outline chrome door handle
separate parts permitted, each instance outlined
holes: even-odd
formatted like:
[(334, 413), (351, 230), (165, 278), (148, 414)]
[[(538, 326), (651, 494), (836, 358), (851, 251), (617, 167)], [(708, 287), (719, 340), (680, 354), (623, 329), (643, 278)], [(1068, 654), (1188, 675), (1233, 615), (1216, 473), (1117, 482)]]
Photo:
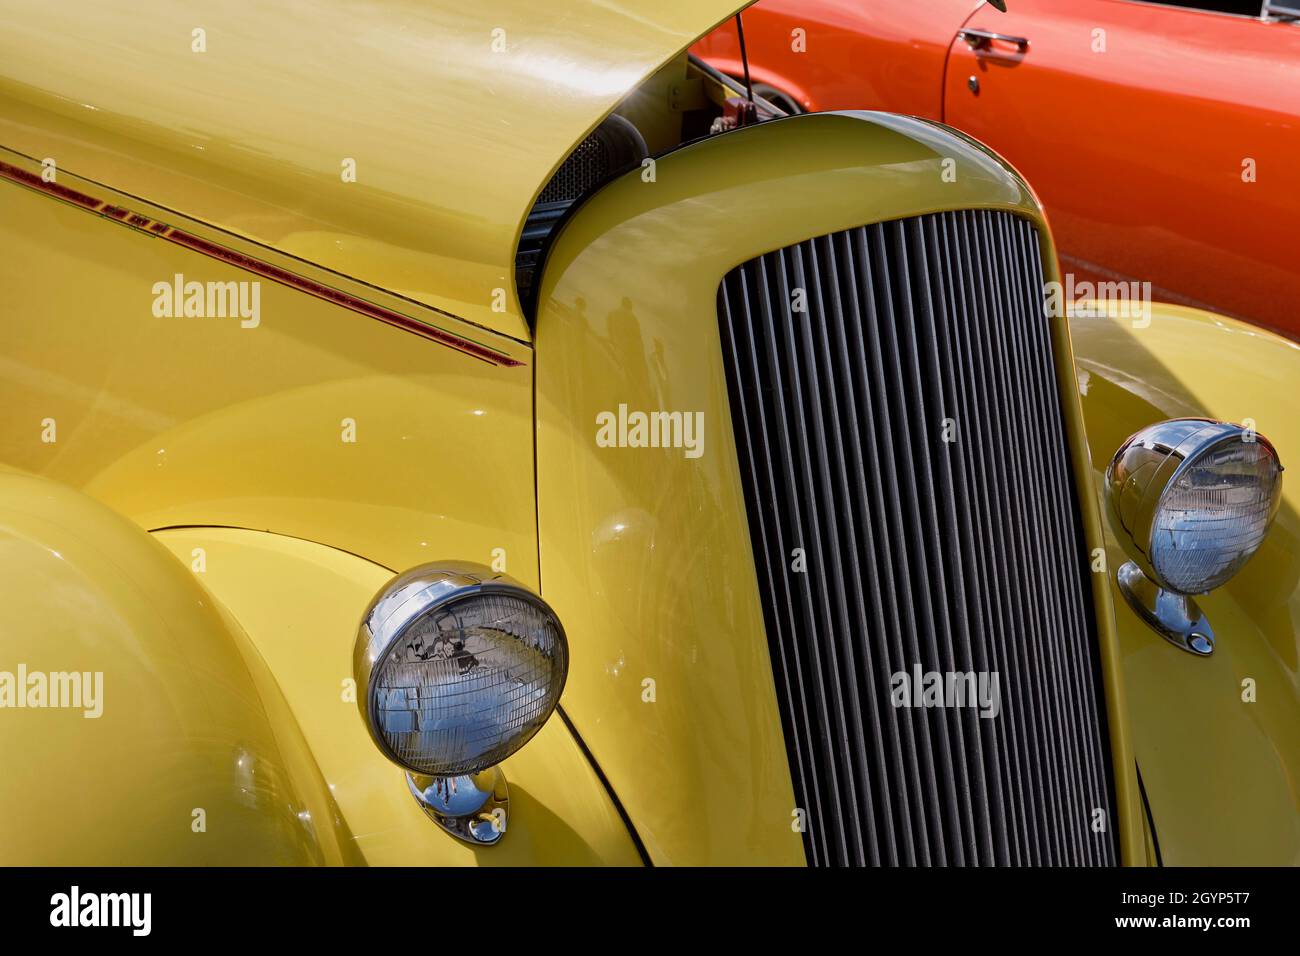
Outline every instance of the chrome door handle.
[(1013, 36), (982, 30), (962, 28), (957, 35), (969, 44), (973, 50), (989, 49), (994, 41), (1015, 45), (1020, 53), (1027, 53), (1029, 46), (1029, 38)]

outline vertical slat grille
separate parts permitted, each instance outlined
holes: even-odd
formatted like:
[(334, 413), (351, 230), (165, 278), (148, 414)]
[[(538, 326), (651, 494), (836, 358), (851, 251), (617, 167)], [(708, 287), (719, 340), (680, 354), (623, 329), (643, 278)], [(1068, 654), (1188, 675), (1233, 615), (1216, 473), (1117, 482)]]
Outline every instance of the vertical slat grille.
[[(806, 850), (814, 864), (1115, 864), (1113, 803), (1087, 562), (1053, 367), (1037, 232), (1030, 223), (1005, 212), (963, 211), (879, 224), (824, 236), (751, 260), (729, 273), (719, 289), (719, 313), (738, 452), (796, 796), (804, 816)], [(974, 706), (898, 707), (896, 674), (912, 675), (922, 673), (996, 675), (1001, 709), (989, 718)]]

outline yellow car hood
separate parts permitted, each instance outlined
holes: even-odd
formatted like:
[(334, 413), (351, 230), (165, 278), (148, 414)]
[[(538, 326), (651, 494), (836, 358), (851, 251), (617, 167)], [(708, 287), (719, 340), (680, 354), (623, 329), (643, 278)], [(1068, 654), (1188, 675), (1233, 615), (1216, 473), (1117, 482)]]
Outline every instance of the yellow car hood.
[(0, 146), (133, 195), (520, 339), (530, 336), (515, 297), (513, 261), (518, 235), (532, 201), (569, 150), (641, 80), (739, 7), (739, 0), (601, 0), (479, 0), (475, 2), (306, 0), (261, 4), (190, 0), (69, 0), (52, 5), (0, 1)]

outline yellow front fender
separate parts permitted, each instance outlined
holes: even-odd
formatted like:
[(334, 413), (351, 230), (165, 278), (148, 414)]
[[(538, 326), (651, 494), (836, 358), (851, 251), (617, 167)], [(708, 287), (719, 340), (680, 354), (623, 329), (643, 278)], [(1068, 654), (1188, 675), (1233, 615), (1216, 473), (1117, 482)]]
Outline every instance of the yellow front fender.
[(365, 728), (350, 688), (352, 644), (365, 606), (394, 572), (346, 552), (292, 537), (234, 528), (184, 528), (157, 532), (157, 538), (196, 571), (195, 575), (240, 621), (279, 682), (365, 862), (375, 865), (641, 865), (637, 848), (599, 776), (559, 714), (553, 716), (527, 745), (501, 764), (509, 786), (511, 806), (506, 836), (494, 847), (473, 847), (459, 842), (428, 820), (409, 794), (402, 771), (381, 755)]
[(511, 792), (510, 835), (497, 847), (475, 849), (459, 843), (427, 820), (408, 793), (401, 774), (372, 745), (349, 691), (351, 642), (363, 607), (392, 572), (352, 555), (295, 538), (238, 529), (171, 529), (152, 536), (99, 502), (54, 481), (0, 469), (0, 751), (5, 754), (6, 785), (0, 789), (0, 862), (10, 865), (627, 864), (641, 863), (634, 840), (580, 744), (558, 716), (504, 766)]
[[(1300, 463), (1300, 420), (1295, 406), (1300, 375), (1300, 345), (1237, 321), (1186, 308), (1158, 304), (1135, 320), (1118, 303), (1094, 317), (1073, 316), (1071, 329), (1093, 472), (1100, 493), (1101, 475), (1120, 442), (1144, 426), (1172, 417), (1210, 417), (1252, 426), (1274, 443), (1285, 468), (1281, 510), (1261, 550), (1230, 583), (1198, 601), (1216, 631), (1217, 643), (1213, 656), (1201, 659), (1175, 649), (1140, 621), (1117, 591), (1114, 600), (1133, 739), (1163, 861), (1167, 864), (1300, 864), (1300, 696), (1297, 682), (1300, 636), (1300, 484), (1294, 467)], [(1114, 589), (1114, 571), (1126, 558), (1107, 528), (1107, 562)]]
[(0, 790), (0, 861), (7, 865), (171, 865), (331, 864), (361, 861), (351, 837), (275, 682), (239, 627), (168, 552), (135, 525), (84, 495), (58, 483), (12, 471), (0, 471), (0, 750), (5, 756), (5, 784)]

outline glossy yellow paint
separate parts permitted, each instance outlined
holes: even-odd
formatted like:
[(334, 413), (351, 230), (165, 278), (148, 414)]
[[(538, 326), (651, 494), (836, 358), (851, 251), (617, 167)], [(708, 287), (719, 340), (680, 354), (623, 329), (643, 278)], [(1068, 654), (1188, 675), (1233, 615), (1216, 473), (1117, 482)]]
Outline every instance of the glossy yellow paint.
[[(442, 557), (504, 562), (514, 576), (536, 587), (530, 355), (527, 347), (443, 317), (429, 319), (448, 331), (490, 345), (521, 365), (498, 367), (279, 285), (262, 282), (258, 326), (242, 329), (237, 318), (155, 317), (151, 285), (179, 273), (198, 281), (248, 281), (249, 274), (5, 181), (0, 184), (0, 282), (7, 290), (3, 393), (9, 412), (0, 428), (0, 462), (57, 479), (64, 498), (76, 485), (147, 529), (196, 524), (250, 526), (333, 544), (401, 568)], [(293, 858), (264, 833), (226, 830), (221, 852), (190, 853), (165, 830), (118, 860), (133, 862), (609, 863), (637, 865), (641, 860), (607, 794), (571, 734), (557, 718), (507, 764), (516, 818), (509, 841), (483, 854), (461, 846), (424, 819), (405, 789), (402, 775), (376, 752), (352, 706), (338, 702), (361, 609), (392, 572), (344, 552), (279, 535), (207, 528), (205, 580), (255, 633), (254, 641), (278, 672), (273, 679), (255, 650), (259, 694), (236, 696), (241, 705), (274, 708), (275, 728), (297, 733), (297, 712), (345, 807), (331, 810), (344, 831), (331, 855), (310, 846)], [(141, 687), (132, 720), (152, 719), (158, 706), (206, 677), (160, 666), (158, 684)], [(15, 861), (80, 863), (112, 859), (113, 830), (99, 840)], [(150, 205), (66, 176), (60, 181), (216, 240), (214, 233)], [(100, 753), (125, 759), (119, 775), (140, 774), (139, 787), (160, 786), (151, 764), (99, 736)], [(217, 606), (155, 545), (178, 593)], [(35, 564), (13, 579), (31, 593), (60, 580), (45, 564)], [(419, 308), (364, 289), (367, 299), (424, 319)], [(46, 608), (51, 627), (75, 625), (74, 608)], [(49, 789), (34, 777), (12, 791), (16, 800)], [(52, 764), (35, 751), (23, 774), (48, 774)], [(89, 594), (106, 571), (93, 567), (80, 585)], [(170, 766), (186, 767), (182, 743), (171, 743)], [(163, 533), (168, 544), (196, 541), (195, 532)], [(275, 264), (324, 279), (305, 265), (284, 258)], [(320, 648), (329, 633), (340, 645), (337, 661)], [(219, 708), (230, 681), (205, 692)], [(148, 646), (133, 655), (142, 668), (157, 649)], [(100, 547), (113, 560), (118, 546), (107, 540)], [(119, 518), (147, 546), (148, 537)]]
[[(736, 457), (717, 327), (716, 296), (721, 277), (739, 262), (808, 237), (872, 222), (956, 208), (998, 208), (1042, 222), (1037, 206), (1020, 177), (977, 145), (928, 122), (876, 114), (819, 114), (782, 120), (697, 143), (659, 159), (653, 184), (631, 173), (588, 200), (567, 225), (553, 248), (544, 276), (536, 332), (538, 494), (542, 592), (584, 647), (574, 658), (564, 704), (578, 731), (597, 755), (656, 863), (803, 863), (802, 842), (792, 826), (795, 807), (762, 618)], [(1124, 861), (1139, 864), (1147, 858), (1119, 675), (1109, 591), (1099, 580), (1096, 593), (1120, 814), (1117, 825)], [(704, 412), (705, 453), (691, 460), (679, 449), (615, 450), (596, 446), (596, 416), (624, 404), (631, 409)], [(1086, 454), (1064, 320), (1054, 326), (1057, 362), (1079, 480), (1084, 489)], [(1094, 496), (1085, 492), (1083, 519), (1090, 547), (1101, 543), (1100, 511)], [(654, 703), (644, 700), (647, 678), (654, 682)], [(946, 159), (954, 161), (955, 181), (943, 174)]]
[(195, 575), (238, 619), (276, 676), (362, 858), (371, 865), (641, 865), (637, 850), (607, 792), (562, 720), (555, 715), (527, 745), (501, 765), (509, 786), (511, 805), (507, 836), (495, 847), (473, 848), (452, 838), (426, 818), (407, 790), (403, 772), (380, 755), (359, 716), (354, 698), (346, 694), (356, 629), (371, 597), (393, 577), (393, 571), (335, 549), (288, 537), (238, 529), (196, 528), (159, 531), (155, 537), (191, 568), (201, 556), (202, 571)]
[[(270, 281), (260, 282), (260, 324), (245, 329), (238, 318), (155, 317), (153, 286), (181, 274), (193, 281), (250, 281), (249, 273), (9, 182), (0, 180), (0, 288), (6, 289), (0, 379), (6, 413), (0, 421), (0, 461), (80, 488), (147, 528), (199, 524), (252, 527), (324, 542), (400, 569), (446, 555), (490, 564), (501, 548), (512, 576), (536, 586), (530, 350), (504, 337), (439, 316), (441, 327), (498, 348), (521, 365), (499, 367)], [(100, 191), (104, 198), (210, 238), (202, 226), (116, 193)], [(337, 283), (380, 304), (424, 319), (420, 307)], [(72, 176), (59, 181), (72, 188), (93, 188)], [(312, 274), (287, 259), (271, 261)]]
[[(536, 370), (512, 283), (515, 240), (531, 200), (573, 144), (660, 63), (671, 62), (623, 110), (642, 110), (653, 140), (671, 145), (676, 121), (651, 109), (682, 70), (678, 52), (735, 4), (673, 0), (645, 16), (631, 3), (547, 6), (500, 0), (469, 10), (398, 0), (342, 12), (313, 0), (288, 10), (146, 0), (125, 15), (100, 3), (22, 7), (0, 35), (0, 159), (37, 174), (48, 156), (65, 184), (496, 350), (519, 365), (495, 366), (268, 281), (261, 284), (261, 322), (153, 316), (152, 287), (179, 274), (198, 281), (250, 281), (254, 276), (9, 182), (0, 182), (0, 273), (7, 344), (0, 359), (0, 462), (83, 490), (145, 528), (230, 524), (158, 532), (186, 563), (203, 547), (209, 595), (138, 530), (69, 490), (11, 471), (0, 524), (16, 650), (31, 668), (103, 667), (141, 700), (100, 722), (31, 710), (0, 728), (6, 752), (32, 754), (3, 818), (18, 820), (15, 793), (57, 793), (31, 817), (35, 834), (81, 809), (45, 778), (105, 779), (102, 807), (133, 834), (139, 854), (115, 862), (637, 863), (635, 848), (574, 737), (556, 720), (506, 765), (519, 817), (506, 844), (475, 853), (427, 824), (339, 694), (356, 617), (389, 572), (437, 558), (498, 562), (557, 606), (574, 646), (564, 706), (630, 811), (656, 863), (802, 863), (803, 857), (744, 516), (716, 326), (716, 284), (738, 262), (822, 232), (953, 208), (1001, 208), (1043, 223), (1028, 186), (982, 147), (928, 122), (877, 115), (803, 116), (701, 142), (659, 159), (653, 184), (631, 175), (593, 197), (567, 225), (543, 276)], [(1150, 860), (1133, 767), (1140, 759), (1165, 862), (1300, 862), (1297, 816), (1297, 500), (1291, 489), (1265, 550), (1232, 584), (1203, 601), (1221, 636), (1211, 661), (1181, 655), (1138, 623), (1101, 574), (1094, 581), (1125, 862)], [(1161, 307), (1149, 329), (1076, 321), (1087, 443), (1065, 323), (1053, 325), (1056, 361), (1079, 481), (1088, 488), (1120, 440), (1149, 422), (1181, 413), (1254, 420), (1289, 463), (1300, 438), (1284, 404), (1297, 380), (1296, 346), (1203, 314)], [(595, 447), (595, 414), (621, 405), (705, 412), (706, 454), (696, 461), (670, 449), (620, 453)], [(38, 856), (34, 835), (11, 828), (15, 862), (107, 861), (108, 834), (77, 845), (65, 830)], [(191, 852), (177, 809), (201, 799), (226, 823), (228, 842)], [(250, 787), (230, 789), (229, 738), (244, 741), (257, 774)], [(1098, 497), (1080, 495), (1089, 547), (1103, 543)], [(194, 699), (220, 733), (199, 741)], [(161, 791), (167, 798), (143, 814), (130, 802)], [(1257, 681), (1257, 703), (1240, 702), (1243, 678)], [(191, 52), (195, 27), (206, 29), (207, 52)], [(69, 628), (78, 660), (58, 656)]]
[[(651, 14), (633, 0), (598, 3), (497, 0), (468, 4), (399, 0), (347, 5), (311, 0), (288, 5), (215, 3), (203, 0), (125, 0), (31, 5), (5, 0), (0, 7), (0, 146), (136, 196), (524, 341), (530, 336), (515, 295), (513, 252), (531, 202), (572, 146), (643, 79), (742, 4), (732, 0), (658, 0)], [(354, 163), (355, 181), (345, 179), (347, 161)]]
[(0, 671), (99, 673), (89, 684), (99, 716), (86, 717), (88, 697), (72, 708), (11, 708), (0, 709), (0, 749), (5, 754), (4, 786), (0, 788), (0, 860), (7, 865), (228, 865), (360, 863), (361, 856), (275, 681), (240, 629), (157, 541), (106, 507), (60, 484), (7, 469), (0, 471), (0, 631), (5, 635)]
[[(1157, 304), (1148, 316), (1131, 317), (1112, 303), (1097, 317), (1074, 317), (1071, 326), (1095, 484), (1100, 490), (1103, 471), (1120, 443), (1142, 427), (1167, 418), (1197, 416), (1250, 424), (1275, 444), (1284, 467), (1282, 503), (1274, 525), (1260, 551), (1227, 585), (1197, 600), (1215, 629), (1217, 642), (1213, 656), (1201, 659), (1176, 649), (1142, 623), (1116, 591), (1115, 606), (1134, 744), (1164, 863), (1179, 865), (1300, 865), (1300, 537), (1300, 421), (1294, 408), (1300, 373), (1300, 345), (1237, 321), (1186, 308)], [(1108, 527), (1107, 542), (1110, 575), (1127, 558)], [(1244, 700), (1248, 680), (1254, 683), (1254, 702)]]

